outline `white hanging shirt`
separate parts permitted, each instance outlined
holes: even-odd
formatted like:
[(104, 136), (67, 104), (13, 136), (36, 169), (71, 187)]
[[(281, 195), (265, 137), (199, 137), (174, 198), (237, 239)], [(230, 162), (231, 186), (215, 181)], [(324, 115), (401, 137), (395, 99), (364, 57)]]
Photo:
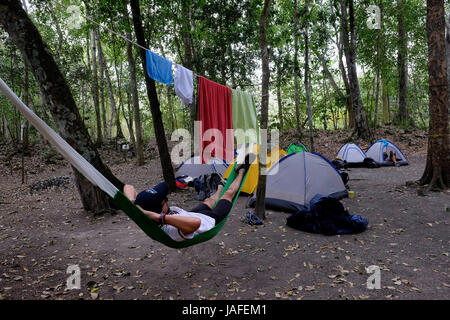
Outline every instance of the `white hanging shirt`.
[(179, 99), (181, 104), (188, 105), (192, 104), (193, 98), (193, 71), (190, 70), (178, 64), (177, 67), (174, 79), (174, 88), (175, 92)]
[(206, 215), (199, 213), (193, 212), (189, 212), (179, 207), (171, 206), (168, 210), (172, 211), (181, 216), (185, 216), (194, 217), (200, 218), (201, 222), (200, 227), (193, 233), (185, 235), (177, 228), (171, 225), (166, 224), (161, 227), (173, 240), (180, 242), (188, 239), (192, 239), (195, 234), (199, 234), (207, 231), (211, 229), (215, 226), (215, 219)]

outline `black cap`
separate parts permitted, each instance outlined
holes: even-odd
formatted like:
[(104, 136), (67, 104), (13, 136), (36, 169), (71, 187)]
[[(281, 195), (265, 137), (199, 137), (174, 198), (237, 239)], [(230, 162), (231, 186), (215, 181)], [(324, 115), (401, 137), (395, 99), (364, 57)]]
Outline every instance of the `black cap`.
[(163, 200), (167, 200), (167, 197), (169, 189), (166, 182), (162, 182), (157, 185), (151, 189), (145, 190), (139, 193), (136, 198), (135, 204), (140, 206), (145, 210), (152, 211), (158, 213), (162, 212), (162, 204)]

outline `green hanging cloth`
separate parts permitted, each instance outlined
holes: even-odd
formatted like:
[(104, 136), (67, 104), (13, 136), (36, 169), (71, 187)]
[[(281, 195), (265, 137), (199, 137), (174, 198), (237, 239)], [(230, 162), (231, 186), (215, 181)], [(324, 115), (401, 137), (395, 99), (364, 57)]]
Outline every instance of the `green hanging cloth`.
[(237, 89), (232, 89), (232, 108), (233, 128), (236, 134), (236, 129), (241, 129), (245, 132), (250, 129), (254, 130), (254, 137), (247, 135), (243, 137), (236, 136), (238, 146), (239, 145), (249, 143), (255, 143), (259, 144), (259, 128), (257, 115), (256, 110), (256, 105), (254, 101), (253, 96), (247, 92)]

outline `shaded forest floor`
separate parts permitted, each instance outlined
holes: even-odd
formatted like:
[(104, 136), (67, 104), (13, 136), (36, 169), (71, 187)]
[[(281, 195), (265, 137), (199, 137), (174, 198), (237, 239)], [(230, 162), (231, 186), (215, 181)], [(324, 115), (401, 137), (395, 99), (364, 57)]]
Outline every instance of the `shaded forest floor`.
[[(450, 191), (419, 196), (415, 188), (407, 187), (404, 182), (419, 179), (425, 166), (427, 138), (424, 132), (401, 132), (392, 128), (381, 128), (375, 138), (386, 138), (397, 144), (404, 152), (410, 162), (410, 166), (373, 169), (349, 169), (349, 187), (357, 194), (355, 198), (341, 200), (350, 213), (363, 215), (369, 222), (368, 230), (359, 235), (327, 236), (306, 233), (286, 227), (286, 213), (267, 211), (267, 218), (262, 226), (252, 227), (241, 222), (247, 199), (241, 196), (221, 232), (210, 241), (182, 250), (170, 249), (150, 239), (123, 213), (95, 217), (83, 211), (69, 164), (37, 149), (25, 161), (28, 181), (21, 183), (20, 156), (16, 155), (7, 161), (5, 146), (1, 146), (0, 179), (0, 299), (262, 299), (448, 299), (450, 295), (449, 251)], [(140, 190), (163, 180), (158, 158), (154, 158), (141, 167), (136, 167), (133, 159), (126, 159), (112, 150), (102, 149), (102, 157), (116, 176)], [(317, 132), (316, 151), (332, 160), (349, 133), (339, 132)], [(188, 189), (169, 195), (170, 203), (189, 209), (196, 204), (193, 189)], [(78, 265), (81, 269), (81, 290), (65, 290), (68, 265)], [(368, 290), (366, 284), (369, 275), (365, 269), (372, 265), (379, 266), (381, 271), (381, 290)], [(60, 185), (46, 189), (43, 181), (55, 177)], [(286, 148), (294, 135), (281, 136), (281, 146)], [(152, 145), (147, 149), (154, 154)]]

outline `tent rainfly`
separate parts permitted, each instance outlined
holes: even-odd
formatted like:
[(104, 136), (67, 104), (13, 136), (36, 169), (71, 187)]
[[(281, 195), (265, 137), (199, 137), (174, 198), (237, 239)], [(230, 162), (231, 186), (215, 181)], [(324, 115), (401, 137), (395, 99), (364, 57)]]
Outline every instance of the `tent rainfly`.
[(291, 143), (293, 144), (290, 144), (286, 151), (287, 151), (288, 154), (297, 153), (305, 151), (308, 151), (305, 145), (300, 142), (296, 143), (298, 144)]

